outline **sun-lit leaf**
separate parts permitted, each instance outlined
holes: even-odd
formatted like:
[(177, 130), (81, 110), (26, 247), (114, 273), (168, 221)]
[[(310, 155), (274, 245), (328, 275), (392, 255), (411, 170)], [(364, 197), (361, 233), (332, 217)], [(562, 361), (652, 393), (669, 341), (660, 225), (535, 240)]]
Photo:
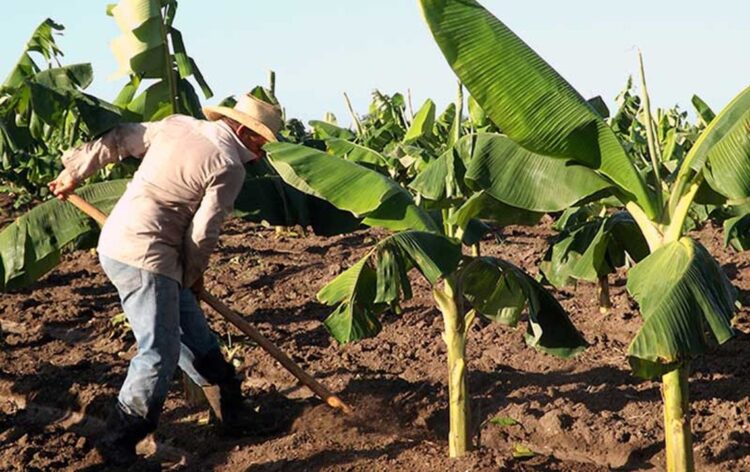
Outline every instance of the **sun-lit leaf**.
[(166, 67), (165, 60), (168, 54), (168, 46), (162, 33), (162, 19), (159, 0), (121, 0), (111, 9), (111, 13), (117, 24), (122, 34), (111, 42), (111, 47), (120, 68), (118, 75), (138, 74), (145, 78), (162, 78)]
[[(702, 172), (712, 189), (730, 199), (741, 199), (750, 197), (750, 132), (750, 86), (735, 97), (708, 125), (685, 158), (678, 174), (686, 183), (691, 172), (696, 173)], [(678, 188), (678, 192), (683, 193), (686, 188)]]
[(526, 150), (504, 136), (496, 134), (479, 134), (474, 139), (473, 151), (470, 157), (465, 158), (467, 165), (465, 180), (469, 186), (477, 190), (483, 190), (492, 197), (508, 205), (518, 208), (538, 212), (560, 211), (594, 195), (600, 195), (612, 185), (588, 168), (563, 159), (550, 158)]
[(432, 100), (427, 99), (417, 112), (403, 139), (403, 142), (410, 143), (425, 138), (429, 138), (432, 136), (436, 109), (435, 104)]
[(504, 24), (474, 0), (420, 0), (423, 15), (447, 61), (461, 81), (495, 124), (511, 139), (529, 151), (545, 157), (564, 158), (599, 171), (614, 182), (653, 217), (657, 212), (649, 190), (612, 130), (585, 99), (548, 64)]
[(326, 140), (326, 147), (331, 154), (341, 157), (353, 162), (363, 165), (383, 169), (388, 169), (395, 165), (391, 160), (380, 153), (364, 146), (339, 138), (330, 138)]
[(654, 378), (707, 351), (714, 345), (723, 343), (733, 336), (732, 320), (735, 310), (736, 292), (720, 267), (703, 246), (689, 238), (685, 237), (658, 249), (630, 270), (627, 285), (629, 291), (639, 304), (644, 323), (628, 349), (629, 360), (635, 374), (645, 378)]
[(437, 231), (437, 226), (427, 213), (418, 207), (406, 190), (389, 178), (375, 171), (311, 148), (287, 143), (271, 143), (266, 146), (269, 161), (286, 182), (305, 193), (314, 195), (329, 202), (340, 209), (348, 211), (359, 217), (364, 217), (364, 223), (373, 226), (384, 227), (395, 231), (409, 229)]

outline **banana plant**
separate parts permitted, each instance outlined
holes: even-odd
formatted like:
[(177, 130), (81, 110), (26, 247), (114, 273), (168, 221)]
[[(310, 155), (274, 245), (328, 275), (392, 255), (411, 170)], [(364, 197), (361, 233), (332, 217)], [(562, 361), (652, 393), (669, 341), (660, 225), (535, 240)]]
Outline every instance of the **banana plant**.
[[(547, 163), (571, 162), (585, 167), (610, 184), (609, 192), (620, 200), (638, 226), (648, 245), (650, 254), (628, 272), (627, 288), (640, 306), (644, 323), (628, 347), (628, 360), (635, 374), (645, 378), (660, 378), (662, 383), (667, 471), (688, 471), (694, 469), (688, 398), (688, 378), (691, 359), (730, 339), (734, 333), (732, 323), (736, 293), (717, 262), (700, 243), (684, 235), (685, 219), (699, 189), (706, 184), (726, 198), (739, 199), (750, 197), (750, 136), (746, 133), (750, 122), (750, 89), (743, 91), (707, 126), (679, 165), (673, 182), (667, 182), (656, 175), (651, 185), (642, 177), (613, 131), (589, 103), (548, 64), (504, 24), (474, 0), (420, 0), (423, 15), (438, 45), (454, 72), (494, 123), (519, 147), (542, 156)], [(526, 179), (549, 179), (553, 188), (563, 179), (542, 167), (506, 167), (501, 168), (503, 176), (516, 182)], [(516, 192), (526, 195), (528, 191), (517, 183)], [(651, 118), (649, 107), (645, 106), (645, 117)], [(656, 154), (650, 156), (659, 164)]]
[(609, 212), (607, 206), (597, 203), (571, 208), (573, 214), (564, 214), (554, 227), (561, 231), (546, 253), (540, 268), (547, 281), (559, 288), (583, 281), (598, 283), (598, 298), (599, 308), (602, 313), (607, 313), (611, 305), (609, 290), (609, 276), (619, 268), (642, 259), (649, 253), (648, 246), (636, 223), (628, 213), (623, 211)]
[(345, 343), (376, 335), (381, 329), (379, 314), (413, 295), (408, 272), (414, 268), (431, 283), (433, 296), (444, 322), (443, 338), (447, 351), (449, 410), (450, 415), (449, 452), (451, 457), (463, 456), (471, 447), (470, 400), (467, 378), (466, 342), (476, 316), (514, 326), (526, 315), (526, 342), (539, 350), (562, 357), (571, 357), (587, 345), (554, 297), (522, 269), (498, 258), (463, 255), (462, 244), (476, 244), (478, 239), (471, 229), (472, 223), (482, 220), (500, 224), (538, 220), (542, 213), (562, 209), (610, 186), (588, 168), (559, 161), (550, 163), (567, 180), (556, 188), (548, 182), (532, 182), (534, 193), (523, 198), (530, 198), (531, 211), (519, 208), (514, 187), (522, 184), (502, 180), (502, 167), (546, 163), (547, 159), (522, 149), (504, 136), (491, 134), (462, 137), (453, 147), (431, 162), (410, 185), (410, 190), (422, 196), (422, 205), (418, 205), (410, 192), (397, 182), (372, 168), (317, 150), (288, 143), (274, 143), (266, 146), (270, 162), (286, 182), (303, 192), (316, 196), (362, 219), (364, 225), (388, 229), (392, 233), (375, 244), (364, 257), (322, 288), (317, 296), (321, 302), (335, 308), (324, 324), (338, 342)]
[[(547, 281), (558, 288), (575, 284), (579, 281), (597, 282), (598, 286), (599, 311), (606, 313), (611, 306), (609, 291), (609, 275), (619, 268), (639, 261), (648, 254), (648, 247), (634, 220), (624, 209), (623, 203), (608, 195), (600, 200), (566, 210), (552, 227), (561, 232), (548, 250), (541, 265), (541, 269)], [(652, 150), (660, 155), (659, 170), (665, 173), (666, 181), (674, 177), (677, 168), (695, 142), (700, 132), (715, 116), (708, 105), (696, 95), (692, 100), (701, 121), (697, 126), (687, 122), (687, 113), (676, 107), (664, 110), (658, 108), (656, 119), (651, 123), (653, 148), (650, 144), (644, 112), (644, 97), (648, 96), (645, 80), (642, 76), (642, 97), (634, 88), (632, 78), (628, 79), (626, 87), (617, 95), (618, 111), (610, 118), (608, 107), (599, 96), (588, 101), (601, 117), (605, 119), (622, 143), (633, 163), (648, 181), (653, 181), (655, 172), (651, 158)], [(704, 201), (693, 201), (685, 225), (687, 230), (699, 227), (710, 217), (717, 218), (726, 214), (731, 241), (736, 244), (742, 225), (737, 225), (732, 217), (737, 211), (719, 210), (710, 195), (701, 195)]]
[[(129, 121), (155, 121), (172, 114), (179, 113), (202, 117), (200, 100), (188, 78), (193, 77), (201, 89), (206, 100), (214, 95), (196, 63), (187, 53), (181, 32), (173, 26), (178, 4), (177, 0), (121, 0), (116, 4), (110, 4), (107, 9), (107, 14), (113, 17), (122, 34), (111, 42), (111, 48), (120, 68), (114, 77), (130, 76), (130, 81), (122, 90), (115, 103), (127, 110)], [(136, 95), (143, 80), (155, 80), (144, 91)]]
[[(36, 28), (16, 64), (0, 87), (0, 185), (17, 194), (16, 204), (47, 196), (46, 183), (60, 171), (59, 157), (63, 150), (107, 129), (120, 120), (120, 110), (115, 106), (84, 92), (93, 80), (93, 73), (90, 63), (63, 65), (59, 63), (63, 52), (56, 45), (54, 34), (63, 30), (63, 26), (47, 19)], [(39, 55), (46, 63), (46, 68), (37, 63), (33, 55)]]
[(428, 98), (411, 117), (407, 118), (405, 101), (402, 94), (387, 95), (375, 90), (366, 116), (358, 116), (345, 94), (346, 101), (355, 126), (355, 132), (342, 128), (330, 121), (310, 121), (314, 136), (324, 141), (330, 153), (381, 171), (406, 186), (436, 155), (440, 155), (453, 145), (463, 132), (487, 132), (496, 131), (496, 127), (489, 121), (477, 103), (469, 97), (469, 117), (465, 120), (461, 112), (463, 108), (463, 92), (459, 85), (459, 96), (456, 102), (448, 105), (440, 115), (436, 115), (436, 104)]

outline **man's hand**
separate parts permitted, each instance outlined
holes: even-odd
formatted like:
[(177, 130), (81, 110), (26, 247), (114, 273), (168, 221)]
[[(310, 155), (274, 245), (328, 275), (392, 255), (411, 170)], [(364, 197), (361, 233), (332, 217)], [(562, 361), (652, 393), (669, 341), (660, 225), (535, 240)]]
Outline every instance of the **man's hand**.
[(68, 195), (77, 187), (78, 183), (70, 174), (66, 168), (58, 176), (58, 177), (50, 182), (49, 182), (48, 186), (51, 192), (60, 200), (66, 200)]
[(196, 295), (199, 295), (204, 289), (204, 278), (202, 274), (193, 284), (191, 287), (191, 291)]

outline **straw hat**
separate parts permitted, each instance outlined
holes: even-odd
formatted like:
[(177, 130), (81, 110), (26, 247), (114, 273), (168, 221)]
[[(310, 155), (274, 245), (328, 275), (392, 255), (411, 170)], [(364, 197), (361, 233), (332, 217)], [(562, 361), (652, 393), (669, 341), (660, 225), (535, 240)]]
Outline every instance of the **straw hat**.
[(233, 108), (218, 106), (204, 107), (203, 111), (208, 120), (215, 121), (225, 116), (238, 122), (267, 139), (270, 143), (277, 141), (276, 135), (283, 125), (281, 109), (278, 107), (263, 101), (249, 94), (241, 95)]

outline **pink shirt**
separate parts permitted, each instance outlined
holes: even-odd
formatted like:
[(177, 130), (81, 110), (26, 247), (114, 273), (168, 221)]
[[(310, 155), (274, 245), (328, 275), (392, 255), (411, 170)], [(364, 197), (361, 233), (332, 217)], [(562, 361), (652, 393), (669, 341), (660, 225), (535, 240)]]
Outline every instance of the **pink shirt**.
[(119, 162), (130, 155), (143, 160), (125, 192), (114, 208), (102, 230), (98, 246), (99, 253), (116, 260), (149, 271), (167, 276), (189, 287), (199, 278), (207, 266), (210, 255), (216, 245), (223, 220), (232, 210), (245, 178), (244, 164), (257, 157), (245, 148), (228, 125), (222, 122), (209, 122), (182, 115), (173, 115), (159, 122), (122, 124), (98, 139), (63, 154), (63, 166), (80, 182), (108, 164)]

